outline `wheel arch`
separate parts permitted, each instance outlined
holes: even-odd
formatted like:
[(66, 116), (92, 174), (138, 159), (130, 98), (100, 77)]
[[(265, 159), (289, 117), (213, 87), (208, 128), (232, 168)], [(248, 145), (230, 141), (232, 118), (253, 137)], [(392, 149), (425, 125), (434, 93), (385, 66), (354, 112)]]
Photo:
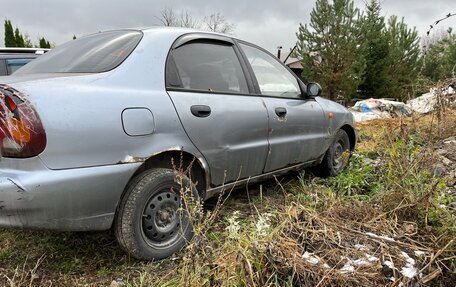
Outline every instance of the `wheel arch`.
[(210, 176), (208, 167), (205, 161), (188, 152), (180, 150), (168, 150), (153, 155), (145, 160), (136, 170), (127, 182), (117, 203), (115, 215), (113, 223), (114, 224), (122, 201), (133, 179), (144, 171), (154, 168), (166, 168), (173, 169), (185, 172), (189, 174), (193, 183), (196, 183), (196, 187), (201, 198), (205, 198), (207, 188), (210, 187)]
[(206, 164), (196, 156), (186, 151), (173, 150), (171, 151), (164, 151), (156, 154), (146, 159), (142, 165), (137, 169), (130, 179), (129, 182), (140, 173), (151, 168), (167, 168), (184, 172), (190, 176), (193, 183), (195, 183), (200, 195), (204, 195), (205, 191), (209, 185), (209, 171)]
[(355, 129), (351, 126), (347, 124), (344, 124), (340, 129), (345, 131), (347, 134), (349, 138), (350, 144), (350, 150), (353, 151), (354, 151), (356, 144), (356, 134)]

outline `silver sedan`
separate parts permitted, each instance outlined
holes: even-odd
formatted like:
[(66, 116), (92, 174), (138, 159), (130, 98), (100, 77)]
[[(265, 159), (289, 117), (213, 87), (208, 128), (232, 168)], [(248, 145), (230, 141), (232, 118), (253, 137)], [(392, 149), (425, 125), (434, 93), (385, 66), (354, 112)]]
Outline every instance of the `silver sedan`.
[(261, 180), (274, 175), (309, 167), (322, 176), (336, 175), (348, 165), (346, 154), (354, 149), (356, 141), (353, 117), (344, 107), (320, 97), (320, 85), (312, 83), (305, 84), (275, 57), (258, 46), (224, 35), (177, 28), (151, 28), (111, 31), (94, 34), (61, 45), (20, 69), (12, 76), (0, 78), (0, 226), (77, 231), (114, 229), (120, 245), (134, 257), (147, 260), (164, 258), (181, 249), (192, 236), (191, 220), (183, 207), (184, 192), (202, 200), (213, 196), (233, 186)]

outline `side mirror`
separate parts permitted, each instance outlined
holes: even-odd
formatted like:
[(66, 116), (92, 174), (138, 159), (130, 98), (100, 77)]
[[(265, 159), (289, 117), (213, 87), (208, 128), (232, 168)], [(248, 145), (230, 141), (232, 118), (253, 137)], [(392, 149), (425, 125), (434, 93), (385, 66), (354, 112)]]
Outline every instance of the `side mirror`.
[(308, 83), (306, 89), (307, 96), (310, 98), (314, 98), (320, 96), (321, 94), (322, 89), (320, 85), (317, 83)]

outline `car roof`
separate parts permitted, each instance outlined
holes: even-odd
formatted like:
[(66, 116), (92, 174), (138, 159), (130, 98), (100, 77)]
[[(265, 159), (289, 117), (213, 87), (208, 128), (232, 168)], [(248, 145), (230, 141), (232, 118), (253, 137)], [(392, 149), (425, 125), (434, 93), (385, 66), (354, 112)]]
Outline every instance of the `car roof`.
[(208, 34), (221, 36), (229, 38), (235, 38), (231, 35), (221, 33), (198, 29), (181, 27), (153, 26), (148, 26), (150, 27), (145, 27), (139, 28), (137, 29), (144, 32), (153, 31), (167, 31), (174, 34), (182, 34), (180, 35), (191, 33)]
[(118, 29), (106, 30), (96, 33), (88, 34), (84, 36), (88, 36), (96, 34), (105, 32), (122, 31), (140, 31), (144, 33), (151, 32), (168, 32), (178, 37), (182, 35), (191, 33), (208, 34), (222, 36), (228, 38), (235, 38), (231, 35), (204, 30), (191, 28), (180, 27), (162, 26), (148, 26), (146, 27), (121, 28)]

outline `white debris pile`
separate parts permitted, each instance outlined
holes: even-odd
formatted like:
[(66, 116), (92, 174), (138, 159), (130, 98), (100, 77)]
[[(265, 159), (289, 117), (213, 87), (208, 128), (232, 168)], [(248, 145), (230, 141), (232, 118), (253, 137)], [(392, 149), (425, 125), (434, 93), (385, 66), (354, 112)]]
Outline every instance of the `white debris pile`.
[(401, 253), (405, 260), (405, 265), (400, 271), (400, 273), (404, 276), (408, 278), (412, 278), (417, 275), (418, 270), (415, 268), (416, 261), (412, 258), (406, 253), (405, 252), (401, 252)]
[(439, 104), (452, 105), (456, 104), (456, 91), (451, 85), (443, 89), (434, 88), (430, 90), (430, 92), (411, 100), (406, 103), (384, 99), (376, 99), (372, 98), (356, 102), (354, 106), (348, 109), (354, 116), (356, 122), (360, 122), (378, 119), (384, 119), (402, 116), (411, 116), (412, 113), (426, 114), (435, 110)]
[(367, 120), (390, 118), (400, 116), (411, 116), (411, 110), (405, 103), (383, 99), (375, 99), (371, 98), (366, 100), (358, 101), (354, 106), (349, 109), (354, 116), (356, 122), (369, 121)]
[(313, 265), (315, 265), (319, 263), (321, 259), (317, 256), (316, 256), (312, 253), (306, 251), (302, 256), (303, 259), (307, 262)]
[(341, 274), (351, 273), (355, 273), (357, 269), (361, 268), (362, 267), (371, 267), (376, 264), (379, 260), (380, 259), (376, 257), (368, 254), (364, 254), (364, 258), (359, 258), (355, 260), (348, 258), (341, 258), (346, 260), (346, 262), (343, 267), (339, 270)]
[[(356, 251), (346, 255), (341, 256), (340, 260), (336, 260), (337, 264), (331, 266), (325, 260), (314, 253), (306, 251), (301, 256), (304, 261), (310, 265), (315, 266), (341, 274), (370, 273), (382, 272), (390, 282), (399, 282), (403, 281), (400, 277), (408, 279), (422, 278), (424, 274), (419, 274), (418, 267), (418, 262), (402, 249), (391, 249), (389, 243), (398, 242), (389, 236), (375, 234), (370, 232), (364, 232), (368, 237), (377, 241), (382, 247), (380, 250), (376, 244), (356, 244), (353, 246)], [(415, 257), (422, 257), (428, 255), (428, 253), (420, 250), (412, 250)], [(344, 266), (340, 267), (341, 262)], [(331, 261), (331, 258), (326, 258)]]
[[(299, 209), (291, 208), (286, 212), (286, 216), (290, 216), (291, 221), (284, 221), (286, 225), (280, 238), (273, 243), (267, 245), (265, 252), (265, 260), (275, 267), (274, 272), (282, 278), (287, 278), (294, 275), (296, 286), (402, 286), (426, 286), (430, 282), (434, 283), (441, 279), (446, 281), (446, 270), (442, 270), (443, 259), (448, 253), (443, 254), (449, 245), (439, 250), (421, 242), (421, 236), (418, 232), (418, 226), (409, 222), (400, 223), (396, 218), (390, 218), (384, 215), (384, 211), (371, 205), (359, 205), (352, 204), (344, 207), (339, 206), (331, 210), (320, 212), (310, 209)], [(354, 214), (363, 214), (362, 219)]]
[[(323, 262), (323, 259), (313, 253), (306, 252), (301, 256), (308, 264), (322, 268), (336, 273), (343, 274), (369, 273), (374, 274), (372, 273), (380, 272), (389, 273), (389, 275), (384, 274), (389, 281), (394, 282), (400, 282), (408, 279), (409, 280), (416, 278), (422, 278), (423, 274), (418, 274), (417, 264), (416, 260), (407, 253), (403, 251), (400, 252), (400, 256), (396, 256), (395, 263), (391, 260), (381, 260), (377, 257), (366, 253), (362, 256), (356, 259), (342, 256), (340, 262), (344, 262), (344, 264), (341, 268), (337, 268), (337, 266), (331, 266)], [(427, 253), (421, 251), (415, 250), (415, 256), (422, 256)], [(389, 254), (383, 254), (382, 257), (392, 258), (393, 256)]]
[(450, 104), (455, 102), (455, 91), (452, 86), (448, 86), (448, 87), (440, 91), (436, 88), (431, 89), (429, 93), (424, 94), (421, 96), (414, 99), (408, 101), (407, 104), (408, 107), (415, 112), (422, 114), (426, 114), (435, 110), (436, 107), (439, 103), (439, 95), (446, 104)]

